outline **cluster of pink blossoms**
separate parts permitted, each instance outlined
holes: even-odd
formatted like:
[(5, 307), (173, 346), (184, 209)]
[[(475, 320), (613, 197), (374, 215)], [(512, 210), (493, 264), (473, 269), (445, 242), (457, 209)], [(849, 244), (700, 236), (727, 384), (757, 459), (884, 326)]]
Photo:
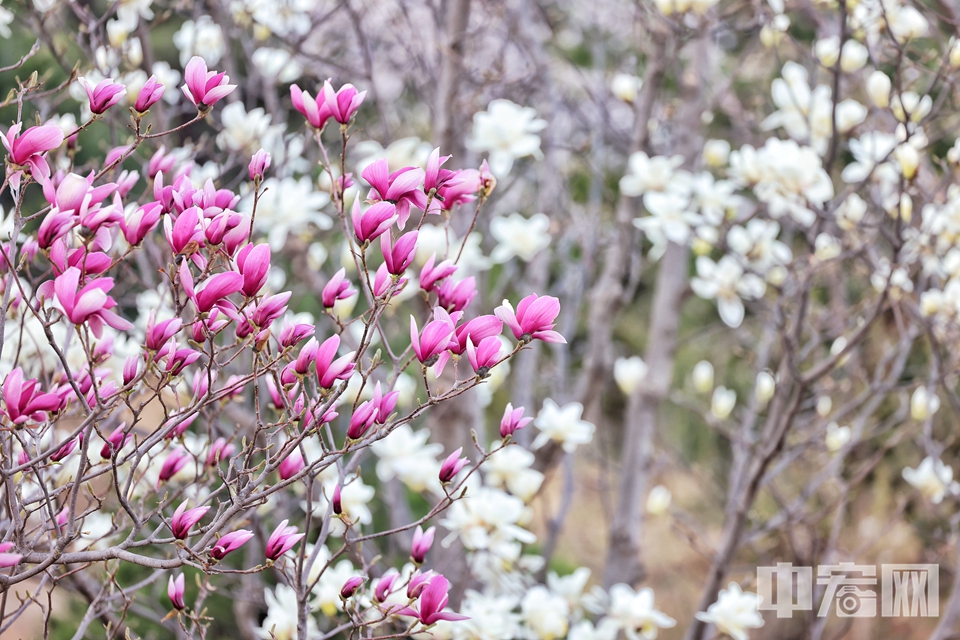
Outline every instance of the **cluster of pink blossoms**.
[[(144, 386), (157, 390), (192, 372), (192, 399), (163, 419), (152, 455), (163, 454), (157, 476), (157, 492), (196, 458), (174, 440), (183, 438), (203, 406), (240, 396), (249, 384), (262, 380), (276, 411), (302, 417), (287, 435), (293, 444), (338, 418), (337, 399), (352, 376), (360, 372), (363, 346), (341, 355), (340, 331), (319, 340), (314, 326), (290, 321), (275, 327), (288, 310), (292, 292), (270, 293), (266, 288), (273, 257), (269, 245), (252, 239), (254, 213), (239, 212), (240, 195), (209, 180), (197, 188), (192, 181), (189, 167), (177, 170), (174, 156), (161, 147), (148, 162), (145, 176), (152, 186), (134, 207), (124, 204), (142, 177), (138, 171), (118, 169), (145, 138), (108, 152), (100, 171), (85, 175), (52, 169), (45, 156), (58, 149), (66, 138), (59, 127), (45, 124), (22, 131), (18, 123), (2, 139), (7, 149), (8, 184), (18, 191), (32, 182), (39, 184), (47, 203), (35, 235), (19, 242), (20, 260), (35, 261), (41, 254), (50, 264), (49, 276), (29, 300), (5, 278), (0, 292), (11, 298), (13, 308), (32, 314), (47, 326), (61, 323), (77, 334), (89, 353), (89, 366), (62, 369), (48, 378), (45, 390), (40, 378), (27, 379), (19, 366), (7, 375), (2, 386), (5, 423), (16, 426), (53, 421), (76, 403), (83, 412), (110, 412)], [(423, 220), (490, 194), (494, 180), (488, 169), (444, 170), (448, 158), (434, 148), (425, 168), (407, 167), (390, 173), (386, 160), (375, 160), (361, 174), (370, 187), (364, 202), (356, 198), (344, 233), (354, 245), (363, 288), (375, 309), (385, 306), (413, 279), (409, 275)], [(416, 318), (410, 315), (410, 351), (424, 370), (432, 366), (439, 377), (448, 363), (465, 356), (475, 374), (467, 379), (476, 385), (507, 357), (501, 335), (505, 323), (521, 347), (532, 340), (565, 341), (553, 328), (561, 306), (556, 298), (531, 294), (520, 301), (516, 312), (507, 300), (494, 313), (467, 318), (467, 310), (478, 294), (475, 277), (457, 278), (458, 261), (432, 255), (419, 272), (418, 286), (432, 309), (421, 331)], [(114, 293), (117, 283), (111, 273), (149, 240), (165, 239), (162, 276), (172, 296), (176, 317), (146, 322), (142, 351), (125, 359), (120, 385), (103, 365), (112, 355), (113, 345), (103, 326), (122, 332), (133, 329)], [(396, 570), (384, 574), (374, 589), (374, 601), (387, 612), (416, 619), (425, 626), (465, 617), (447, 611), (449, 581), (433, 571), (416, 572), (405, 583), (409, 606), (384, 605), (385, 598), (401, 587)], [(317, 141), (330, 118), (346, 129), (366, 97), (349, 84), (335, 91), (328, 80), (317, 99), (293, 84), (292, 103), (315, 130)], [(353, 404), (346, 422), (344, 451), (388, 434), (401, 391), (386, 389), (377, 381), (370, 399)], [(236, 88), (224, 73), (209, 70), (202, 59), (194, 57), (185, 68), (183, 92), (197, 109), (197, 122)], [(245, 349), (274, 354), (277, 370), (218, 380), (218, 368), (204, 366), (221, 353)], [(202, 524), (212, 507), (183, 500), (164, 524), (179, 544), (210, 530)], [(296, 480), (310, 470), (302, 452), (291, 444), (266, 455), (281, 482)], [(125, 86), (108, 79), (94, 85), (82, 80), (95, 120), (103, 116), (125, 96)], [(264, 555), (269, 564), (278, 562), (307, 535), (283, 519), (266, 541)], [(126, 460), (137, 439), (125, 421), (102, 438), (101, 459), (116, 465)], [(253, 531), (236, 528), (211, 540), (202, 550), (214, 564), (253, 539)], [(359, 293), (342, 268), (324, 285), (320, 301), (325, 310)], [(133, 108), (136, 127), (165, 91), (153, 76), (137, 95)], [(43, 458), (59, 463), (92, 436), (88, 428), (40, 453)], [(438, 481), (444, 486), (454, 481), (470, 462), (458, 448), (440, 466)], [(203, 464), (217, 470), (236, 450), (231, 439), (220, 437), (211, 444)], [(436, 530), (417, 527), (410, 556), (418, 567), (423, 564)], [(251, 158), (247, 173), (258, 190), (270, 166), (271, 156), (262, 149)], [(505, 439), (531, 421), (509, 405), (499, 432)], [(176, 610), (185, 610), (183, 573), (169, 578), (168, 595)], [(17, 566), (23, 558), (8, 542), (0, 546), (0, 566)], [(345, 601), (358, 593), (366, 580), (358, 575), (344, 584), (341, 595)], [(339, 483), (330, 502), (333, 515), (345, 520)], [(349, 173), (333, 183), (336, 197), (354, 183)], [(420, 215), (418, 228), (404, 232), (414, 211)], [(2, 246), (10, 263), (18, 243)], [(17, 460), (22, 467), (32, 463), (25, 448)], [(371, 279), (366, 265), (380, 263)], [(65, 509), (57, 518), (62, 527), (67, 521)], [(66, 137), (75, 142), (83, 127)], [(9, 274), (9, 263), (1, 265), (0, 274)]]

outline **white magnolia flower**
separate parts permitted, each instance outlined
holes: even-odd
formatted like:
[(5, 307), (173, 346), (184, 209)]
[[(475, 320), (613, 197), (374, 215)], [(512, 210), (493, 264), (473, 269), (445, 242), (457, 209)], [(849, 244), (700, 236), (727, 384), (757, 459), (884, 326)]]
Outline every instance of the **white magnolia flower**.
[(664, 485), (657, 485), (652, 488), (648, 494), (646, 504), (646, 510), (649, 515), (660, 515), (666, 512), (670, 505), (672, 498), (671, 492)]
[(928, 392), (927, 387), (921, 386), (914, 391), (911, 397), (911, 402), (910, 406), (912, 419), (919, 421), (924, 421), (930, 416), (936, 413), (940, 405), (940, 400), (936, 393)]
[(181, 66), (185, 66), (193, 56), (200, 56), (209, 65), (214, 65), (219, 62), (223, 54), (225, 45), (221, 28), (209, 15), (202, 15), (195, 21), (187, 20), (173, 36), (173, 42), (180, 52), (180, 60)]
[(946, 465), (939, 459), (927, 456), (916, 469), (908, 467), (903, 469), (902, 476), (910, 485), (919, 490), (921, 494), (934, 504), (940, 504), (946, 494), (957, 495), (960, 491), (960, 484), (953, 480), (954, 473), (952, 468)]
[(251, 60), (263, 76), (279, 83), (293, 83), (303, 75), (303, 67), (295, 60), (291, 56), (289, 52), (283, 49), (264, 47), (260, 47), (254, 53)]
[(581, 620), (571, 627), (567, 640), (615, 640), (619, 632), (619, 627), (616, 621), (606, 617), (601, 619), (596, 626), (588, 619)]
[(538, 213), (528, 218), (519, 213), (515, 213), (508, 216), (497, 216), (490, 221), (490, 233), (497, 240), (497, 244), (490, 256), (492, 261), (496, 263), (506, 262), (515, 256), (527, 263), (542, 250), (549, 246), (552, 237), (549, 232), (550, 220), (544, 213)]
[(664, 245), (668, 240), (677, 244), (685, 244), (690, 237), (693, 228), (703, 223), (703, 218), (694, 211), (692, 204), (688, 195), (672, 191), (664, 192), (648, 191), (643, 196), (644, 207), (650, 215), (645, 217), (634, 219), (633, 225), (644, 231), (654, 245)]
[[(465, 498), (456, 502), (447, 510), (445, 519), (440, 523), (452, 532), (452, 536), (458, 536), (466, 548), (472, 550), (489, 550), (494, 553), (503, 550), (502, 543), (515, 541), (528, 544), (536, 541), (536, 536), (517, 524), (526, 516), (526, 507), (521, 499), (491, 487), (470, 488)], [(445, 545), (449, 544), (451, 536), (444, 540)]]
[(757, 401), (760, 405), (765, 405), (773, 397), (776, 387), (776, 380), (772, 374), (767, 371), (761, 371), (757, 376), (754, 389), (754, 394)]
[(536, 110), (529, 107), (523, 107), (505, 99), (491, 101), (486, 111), (475, 113), (472, 133), (466, 142), (467, 149), (477, 152), (488, 152), (491, 171), (498, 176), (504, 176), (509, 173), (516, 159), (532, 155), (539, 158), (541, 138), (536, 134), (547, 126), (546, 121), (537, 118)]
[(639, 91), (642, 87), (643, 83), (642, 79), (632, 74), (618, 73), (611, 79), (611, 91), (615, 97), (626, 102), (632, 102), (636, 100)]
[[(323, 230), (332, 228), (332, 220), (325, 214), (319, 211), (330, 202), (328, 194), (315, 190), (309, 177), (305, 176), (297, 180), (290, 178), (267, 178), (263, 184), (257, 206), (255, 222), (255, 229), (267, 235), (272, 251), (281, 251), (289, 232), (298, 233), (312, 224)], [(240, 203), (239, 210), (250, 213), (253, 205), (253, 198), (251, 194)]]
[(415, 431), (408, 425), (404, 424), (398, 427), (386, 437), (372, 444), (372, 451), (379, 459), (375, 468), (380, 481), (388, 481), (395, 477), (399, 479), (412, 490), (419, 493), (427, 489), (440, 490), (438, 476), (440, 465), (436, 458), (443, 450), (443, 445), (438, 443), (426, 444), (431, 432), (426, 429)]
[(741, 325), (745, 312), (742, 299), (752, 300), (762, 297), (766, 288), (765, 282), (755, 275), (745, 273), (736, 259), (729, 255), (724, 255), (718, 263), (706, 256), (698, 256), (696, 263), (698, 277), (691, 279), (691, 287), (698, 296), (705, 299), (716, 299), (721, 319), (729, 326), (735, 328)]
[(768, 274), (773, 268), (786, 266), (792, 259), (792, 253), (789, 247), (777, 239), (781, 229), (779, 223), (774, 221), (755, 218), (748, 221), (745, 226), (736, 225), (730, 228), (727, 235), (727, 243), (731, 250), (739, 256), (756, 272), (762, 274)]
[(532, 632), (532, 636), (541, 640), (555, 640), (566, 636), (569, 626), (569, 620), (570, 608), (568, 602), (562, 597), (553, 593), (543, 585), (536, 585), (528, 590), (521, 603), (521, 611), (523, 620)]
[(0, 37), (7, 38), (11, 38), (12, 32), (9, 26), (14, 21), (14, 14), (10, 10), (0, 6)]
[[(294, 38), (307, 34), (312, 27), (311, 13), (317, 6), (316, 0), (248, 0), (248, 6), (251, 11), (251, 16), (260, 28), (266, 30), (267, 34), (271, 33), (283, 38)], [(257, 33), (264, 35), (258, 29)]]
[(511, 595), (501, 594), (485, 595), (472, 590), (467, 590), (459, 612), (470, 617), (466, 620), (458, 621), (454, 626), (455, 640), (500, 640), (520, 637), (520, 616), (512, 611), (517, 607), (517, 599)]
[(629, 358), (619, 358), (615, 361), (613, 375), (618, 386), (623, 393), (628, 396), (632, 394), (639, 386), (648, 373), (649, 366), (638, 356), (634, 356)]
[(712, 139), (705, 142), (702, 155), (705, 163), (710, 167), (717, 168), (727, 165), (731, 148), (729, 141), (721, 139)]
[(696, 619), (715, 625), (717, 630), (728, 635), (735, 640), (748, 640), (747, 630), (763, 626), (764, 622), (758, 610), (760, 599), (758, 595), (750, 592), (743, 592), (737, 583), (731, 582), (726, 589), (722, 590), (718, 595), (718, 600), (709, 606), (707, 612), (697, 612)]
[(179, 71), (172, 68), (166, 61), (159, 61), (154, 63), (151, 69), (152, 74), (156, 76), (158, 81), (165, 86), (163, 98), (164, 102), (171, 104), (176, 104), (183, 98), (182, 93), (176, 90), (180, 83), (181, 75)]
[(532, 445), (532, 449), (538, 449), (551, 440), (561, 444), (565, 452), (571, 453), (580, 445), (589, 443), (592, 439), (595, 426), (591, 423), (581, 419), (583, 405), (579, 403), (570, 403), (561, 408), (553, 400), (548, 398), (544, 403), (534, 422), (535, 426), (540, 430)]
[(219, 148), (232, 152), (241, 153), (251, 155), (261, 148), (269, 148), (275, 146), (277, 138), (282, 135), (283, 125), (271, 125), (271, 117), (262, 107), (255, 108), (248, 112), (244, 107), (243, 103), (238, 101), (228, 104), (221, 110), (220, 117), (222, 129), (217, 138)]
[(527, 503), (537, 492), (542, 484), (544, 477), (542, 473), (532, 468), (535, 458), (534, 454), (520, 446), (508, 446), (498, 450), (483, 464), (484, 480), (489, 487), (504, 488)]
[(628, 173), (620, 179), (620, 189), (626, 195), (633, 197), (640, 196), (649, 191), (665, 191), (676, 170), (683, 162), (682, 156), (667, 157), (663, 156), (648, 157), (644, 152), (636, 152), (631, 155), (628, 161)]
[(854, 156), (855, 162), (848, 164), (841, 173), (841, 179), (848, 183), (858, 183), (870, 177), (877, 181), (889, 180), (891, 176), (879, 172), (883, 166), (888, 167), (887, 171), (893, 173), (892, 177), (896, 179), (896, 170), (886, 162), (897, 145), (897, 140), (893, 135), (877, 131), (871, 131), (849, 142), (850, 150)]
[(616, 621), (628, 640), (653, 640), (657, 637), (659, 629), (675, 627), (676, 621), (654, 607), (654, 592), (648, 588), (644, 588), (636, 592), (626, 584), (617, 584), (610, 588), (610, 604), (607, 614), (610, 618)]
[[(256, 630), (257, 635), (265, 640), (292, 640), (297, 637), (297, 628), (299, 616), (297, 596), (294, 589), (284, 584), (278, 584), (273, 592), (269, 589), (265, 589), (265, 598), (267, 606), (267, 616)], [(307, 633), (309, 637), (320, 633), (313, 616), (307, 616)]]
[(835, 422), (830, 422), (827, 427), (825, 442), (827, 449), (830, 453), (836, 453), (846, 445), (852, 439), (852, 430), (847, 426), (840, 426)]
[(879, 70), (875, 70), (870, 75), (867, 80), (865, 87), (868, 95), (873, 103), (880, 108), (886, 108), (889, 104), (892, 85), (892, 81), (886, 74)]

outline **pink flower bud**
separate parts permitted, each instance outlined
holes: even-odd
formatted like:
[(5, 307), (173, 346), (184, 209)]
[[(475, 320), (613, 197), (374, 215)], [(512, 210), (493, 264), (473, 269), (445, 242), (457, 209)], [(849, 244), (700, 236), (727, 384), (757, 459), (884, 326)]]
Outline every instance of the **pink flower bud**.
[(376, 585), (374, 593), (374, 600), (377, 602), (384, 602), (390, 594), (392, 592), (393, 586), (400, 576), (399, 572), (394, 569), (390, 569), (379, 579)]
[(428, 293), (432, 291), (437, 282), (452, 275), (458, 268), (451, 260), (445, 260), (435, 266), (434, 265), (436, 254), (432, 254), (422, 268), (419, 280), (421, 289)]
[(433, 542), (435, 534), (435, 527), (430, 527), (425, 533), (419, 524), (414, 533), (411, 550), (411, 557), (416, 564), (422, 564)]
[(340, 594), (341, 599), (346, 600), (353, 596), (363, 583), (363, 578), (359, 576), (354, 576), (346, 580), (341, 589)]
[(240, 548), (254, 536), (253, 532), (246, 530), (238, 530), (226, 534), (219, 539), (210, 552), (215, 559), (220, 560), (229, 553)]
[(294, 449), (278, 466), (278, 474), (282, 480), (287, 480), (299, 473), (305, 466), (304, 460), (299, 449)]
[(206, 465), (211, 467), (216, 465), (222, 460), (228, 459), (233, 453), (236, 447), (231, 443), (227, 443), (226, 438), (220, 437), (215, 440), (212, 445), (206, 459)]
[(523, 414), (525, 409), (521, 407), (514, 409), (510, 403), (507, 403), (505, 411), (500, 426), (500, 434), (502, 438), (506, 438), (533, 421), (532, 417), (523, 418)]
[(343, 125), (347, 124), (363, 102), (367, 91), (358, 92), (352, 84), (345, 84), (339, 90), (334, 91), (329, 81), (324, 81), (323, 94), (324, 101), (332, 117), (339, 123)]
[(133, 107), (135, 111), (142, 115), (148, 111), (162, 96), (165, 89), (164, 85), (160, 83), (154, 75), (151, 75), (139, 92)]
[(253, 156), (248, 166), (249, 175), (251, 180), (257, 183), (263, 180), (266, 169), (271, 165), (271, 155), (261, 147)]
[(283, 520), (274, 531), (268, 539), (265, 551), (266, 557), (270, 560), (276, 560), (300, 541), (306, 535), (298, 532), (297, 528), (293, 526), (288, 526), (288, 520)]
[(181, 89), (188, 98), (201, 112), (205, 112), (218, 101), (233, 92), (237, 86), (229, 84), (229, 77), (222, 72), (208, 71), (205, 61), (198, 56), (194, 56), (185, 67), (184, 75), (185, 83)]
[(332, 510), (335, 515), (340, 515), (343, 513), (341, 492), (342, 492), (342, 487), (338, 484), (335, 488), (332, 498)]
[(83, 77), (79, 77), (78, 81), (84, 88), (88, 96), (90, 110), (95, 114), (102, 114), (125, 97), (125, 85), (116, 83), (111, 79), (105, 79), (100, 82), (94, 87)]
[(321, 294), (321, 300), (324, 307), (330, 309), (335, 305), (336, 301), (348, 298), (356, 293), (349, 281), (345, 279), (345, 269), (341, 268), (324, 287)]
[(190, 530), (196, 523), (200, 521), (205, 514), (210, 509), (209, 505), (186, 510), (187, 501), (184, 501), (176, 510), (170, 524), (171, 531), (176, 538), (182, 540), (188, 538)]
[(171, 575), (168, 581), (168, 596), (175, 609), (182, 610), (185, 608), (184, 598), (185, 588), (185, 579), (184, 574), (181, 573), (175, 580)]
[(466, 457), (461, 458), (459, 457), (462, 451), (462, 447), (460, 447), (446, 458), (441, 467), (439, 474), (440, 483), (448, 483), (456, 476), (469, 461)]

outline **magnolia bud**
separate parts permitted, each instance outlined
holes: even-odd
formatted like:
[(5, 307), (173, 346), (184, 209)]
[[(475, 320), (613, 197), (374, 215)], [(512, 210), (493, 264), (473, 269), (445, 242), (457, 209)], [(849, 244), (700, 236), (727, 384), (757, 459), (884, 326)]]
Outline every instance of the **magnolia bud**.
[(646, 510), (649, 515), (660, 515), (666, 512), (671, 502), (671, 493), (667, 488), (662, 485), (657, 485), (651, 489), (648, 495), (646, 503)]
[(857, 71), (864, 67), (868, 59), (868, 51), (866, 47), (856, 40), (847, 40), (844, 44), (840, 58), (840, 68), (845, 73), (852, 73)]
[(879, 108), (886, 108), (890, 102), (890, 93), (892, 86), (890, 78), (880, 70), (875, 70), (868, 78), (866, 84), (866, 91), (872, 102)]
[(731, 413), (736, 403), (736, 392), (733, 390), (729, 390), (722, 386), (718, 386), (714, 391), (711, 404), (711, 413), (718, 419), (726, 419)]
[(611, 90), (614, 96), (621, 100), (630, 103), (634, 102), (643, 83), (642, 79), (630, 74), (619, 73), (614, 76), (611, 82)]
[(639, 386), (647, 374), (649, 368), (644, 361), (639, 357), (634, 356), (629, 358), (619, 358), (615, 361), (614, 368), (614, 378), (618, 386), (623, 393), (628, 396), (632, 394)]
[(894, 158), (898, 161), (902, 174), (906, 180), (912, 180), (916, 175), (920, 160), (919, 154), (916, 148), (907, 142), (898, 146), (894, 152)]
[(916, 389), (911, 398), (911, 416), (914, 420), (921, 421), (925, 420), (935, 413), (939, 409), (940, 401), (938, 395), (929, 393), (925, 387), (921, 386)]
[(840, 56), (840, 50), (839, 37), (835, 36), (823, 39), (816, 42), (814, 48), (814, 53), (822, 65), (826, 67), (831, 68), (835, 66)]
[(692, 375), (694, 387), (699, 393), (708, 393), (713, 388), (714, 376), (714, 370), (712, 364), (707, 361), (700, 361), (694, 367)]
[(773, 375), (766, 371), (761, 371), (757, 377), (755, 385), (755, 398), (760, 405), (766, 405), (772, 398), (774, 394), (776, 386), (776, 381)]
[(826, 417), (831, 412), (832, 408), (832, 399), (828, 396), (822, 396), (817, 400), (816, 407), (816, 413), (821, 417)]
[(731, 149), (730, 142), (720, 139), (714, 139), (706, 141), (703, 151), (703, 158), (705, 163), (709, 166), (715, 168), (726, 166)]

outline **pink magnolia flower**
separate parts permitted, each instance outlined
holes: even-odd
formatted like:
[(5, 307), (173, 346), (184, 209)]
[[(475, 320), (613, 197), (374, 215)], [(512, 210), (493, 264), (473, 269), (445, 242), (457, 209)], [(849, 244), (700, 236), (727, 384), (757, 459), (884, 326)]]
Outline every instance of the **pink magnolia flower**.
[(74, 227), (77, 221), (77, 216), (71, 211), (64, 212), (54, 208), (45, 216), (38, 229), (37, 234), (37, 239), (38, 247), (42, 249), (48, 249)]
[(345, 84), (339, 90), (335, 91), (329, 81), (325, 81), (323, 89), (325, 102), (331, 116), (342, 125), (346, 125), (361, 105), (366, 95), (366, 91), (358, 92), (352, 84)]
[(398, 276), (404, 272), (413, 260), (415, 256), (418, 232), (414, 231), (401, 235), (394, 244), (392, 234), (388, 231), (380, 236), (381, 247), (388, 273)]
[(460, 311), (464, 310), (477, 295), (476, 280), (473, 275), (455, 283), (451, 280), (445, 280), (437, 290), (438, 296), (438, 305), (450, 312)]
[(147, 175), (149, 179), (154, 180), (158, 174), (171, 171), (176, 164), (177, 158), (173, 153), (167, 153), (164, 145), (162, 145), (154, 154), (149, 161), (147, 167)]
[(469, 361), (475, 372), (482, 378), (488, 375), (490, 369), (499, 362), (501, 352), (503, 344), (498, 336), (492, 336), (483, 339), (478, 346), (475, 346), (472, 338), (468, 338), (466, 350)]
[(158, 477), (157, 488), (164, 482), (168, 481), (181, 470), (191, 459), (189, 455), (182, 447), (177, 447), (165, 459)]
[(287, 480), (294, 476), (304, 468), (305, 464), (303, 457), (299, 449), (294, 449), (279, 465), (277, 470), (280, 478), (283, 480)]
[(344, 600), (351, 598), (363, 583), (364, 579), (359, 576), (352, 576), (345, 581), (340, 591), (340, 597)]
[[(15, 165), (26, 165), (35, 160), (40, 161), (46, 166), (45, 161), (40, 160), (39, 155), (58, 148), (63, 141), (64, 135), (61, 129), (55, 125), (47, 125), (30, 127), (23, 134), (19, 135), (23, 123), (17, 123), (10, 128), (5, 136), (0, 137), (0, 140), (8, 151), (10, 162)], [(49, 170), (45, 173), (49, 174)]]
[(308, 123), (313, 127), (319, 130), (323, 129), (327, 121), (333, 114), (324, 99), (317, 102), (308, 92), (302, 91), (298, 85), (294, 84), (290, 87), (291, 98), (294, 108), (307, 118)]
[(207, 110), (218, 101), (233, 92), (237, 85), (228, 84), (230, 79), (222, 72), (208, 71), (205, 61), (200, 56), (194, 56), (187, 64), (184, 71), (185, 83), (182, 87), (183, 92), (194, 105), (202, 112)]
[(521, 407), (514, 409), (511, 403), (507, 403), (504, 414), (500, 424), (500, 434), (502, 438), (506, 438), (533, 421), (533, 417), (523, 417), (525, 409)]
[(345, 278), (345, 268), (340, 268), (324, 287), (321, 294), (321, 300), (324, 307), (328, 309), (332, 308), (335, 304), (337, 300), (347, 299), (356, 293), (356, 290), (351, 287), (350, 281)]
[(147, 323), (146, 340), (145, 347), (151, 351), (158, 351), (169, 342), (169, 340), (179, 332), (183, 324), (182, 318), (176, 317), (154, 324), (152, 314)]
[(271, 252), (268, 244), (264, 243), (256, 245), (247, 244), (236, 255), (237, 267), (243, 278), (243, 285), (240, 291), (247, 297), (254, 297), (266, 283), (271, 264)]
[(474, 344), (478, 345), (485, 339), (492, 336), (499, 336), (502, 331), (502, 321), (494, 315), (483, 315), (472, 319), (461, 325), (456, 328), (455, 335), (457, 343), (457, 347), (451, 347), (451, 351), (459, 355), (463, 354), (466, 351), (468, 339), (472, 339)]
[(176, 510), (170, 524), (171, 530), (176, 538), (182, 540), (188, 537), (190, 529), (198, 522), (199, 522), (210, 508), (209, 506), (202, 506), (186, 510), (187, 501), (184, 501)]
[(428, 293), (434, 289), (436, 282), (448, 277), (456, 271), (458, 267), (452, 260), (445, 260), (435, 265), (436, 254), (434, 252), (424, 265), (421, 271), (419, 280), (421, 289)]
[(148, 111), (163, 95), (165, 88), (157, 79), (155, 75), (151, 75), (139, 92), (134, 104), (134, 110), (142, 115)]
[(397, 390), (382, 394), (380, 382), (376, 383), (371, 403), (377, 408), (377, 414), (375, 418), (375, 422), (381, 424), (385, 424), (394, 410), (398, 401), (400, 392)]
[(397, 614), (417, 618), (424, 626), (430, 626), (441, 620), (451, 621), (466, 620), (468, 616), (442, 611), (447, 605), (449, 601), (449, 582), (443, 575), (435, 575), (429, 579), (429, 583), (423, 589), (419, 597), (419, 611), (409, 607), (398, 610)]
[(30, 419), (41, 421), (46, 418), (45, 413), (59, 409), (61, 404), (60, 397), (54, 393), (45, 393), (39, 388), (37, 379), (24, 380), (24, 375), (21, 367), (16, 367), (7, 375), (2, 386), (5, 409), (3, 413), (13, 424), (21, 424)]
[(57, 176), (43, 182), (43, 190), (45, 198), (61, 212), (80, 214), (82, 208), (94, 208), (115, 192), (118, 184), (112, 183), (106, 183), (96, 187), (92, 186), (93, 174), (87, 177), (81, 176), (75, 173), (67, 173), (58, 183)]
[(266, 546), (265, 553), (267, 559), (275, 561), (300, 541), (306, 535), (298, 532), (296, 526), (288, 526), (288, 520), (283, 520), (274, 531), (268, 539)]
[(389, 172), (387, 160), (382, 158), (374, 162), (364, 169), (361, 175), (372, 187), (367, 199), (372, 202), (386, 202), (395, 205), (399, 228), (403, 228), (409, 216), (411, 205), (422, 209), (426, 207), (427, 197), (421, 189), (425, 174), (424, 170), (414, 167), (406, 167), (393, 173)]
[(66, 458), (69, 454), (73, 452), (78, 444), (82, 444), (83, 438), (83, 433), (77, 435), (77, 437), (70, 440), (64, 444), (51, 455), (49, 459), (54, 462), (59, 462)]
[(288, 348), (294, 346), (304, 339), (309, 337), (314, 334), (315, 329), (312, 325), (304, 323), (298, 323), (288, 322), (281, 330), (279, 337), (280, 344), (284, 348)]
[(181, 212), (173, 222), (171, 216), (164, 217), (164, 229), (168, 241), (175, 254), (181, 254), (192, 241), (201, 242), (203, 238), (203, 230), (200, 224), (200, 208), (191, 206)]
[(78, 325), (86, 323), (97, 338), (101, 337), (104, 323), (118, 330), (129, 330), (134, 326), (111, 310), (118, 304), (108, 294), (114, 285), (113, 278), (96, 278), (78, 290), (81, 274), (77, 267), (70, 267), (54, 280), (53, 286), (57, 300), (67, 318), (74, 324)]
[(150, 202), (138, 208), (127, 218), (120, 221), (120, 227), (124, 237), (131, 246), (137, 246), (145, 239), (147, 235), (155, 229), (158, 224), (162, 211), (162, 205), (157, 202)]
[(335, 334), (323, 342), (317, 352), (316, 367), (320, 388), (331, 389), (337, 380), (345, 380), (349, 378), (355, 367), (353, 360), (355, 353), (351, 352), (335, 360), (340, 343), (340, 336)]
[(205, 313), (211, 310), (213, 306), (228, 296), (241, 290), (244, 284), (244, 277), (239, 273), (231, 271), (219, 273), (212, 276), (195, 289), (189, 266), (189, 261), (182, 260), (179, 271), (180, 282), (189, 298), (193, 301), (199, 313)]
[(271, 155), (261, 148), (253, 155), (248, 166), (249, 175), (251, 180), (257, 183), (263, 180), (266, 169), (271, 165)]
[(412, 315), (410, 321), (411, 342), (415, 353), (419, 361), (426, 366), (431, 366), (435, 364), (441, 353), (449, 348), (455, 328), (452, 321), (445, 311), (437, 307), (442, 315), (435, 313), (436, 319), (426, 324), (422, 332), (418, 332), (418, 326)]
[(438, 190), (445, 186), (452, 186), (460, 182), (462, 179), (457, 172), (441, 168), (452, 156), (441, 156), (439, 147), (433, 150), (428, 159), (424, 179), (423, 191), (428, 193), (433, 190)]
[(246, 530), (237, 530), (226, 534), (219, 539), (210, 552), (211, 556), (218, 560), (223, 559), (227, 554), (240, 548), (254, 536), (253, 532)]
[(185, 590), (185, 578), (182, 572), (176, 579), (171, 575), (168, 581), (168, 596), (175, 609), (182, 610), (185, 608), (184, 598)]
[(361, 244), (371, 241), (388, 230), (398, 219), (397, 206), (390, 202), (379, 201), (365, 211), (362, 210), (359, 196), (354, 202), (351, 217), (357, 241)]
[(258, 304), (253, 308), (250, 314), (250, 320), (256, 327), (263, 328), (268, 328), (275, 319), (283, 315), (286, 311), (288, 302), (292, 294), (290, 291), (266, 297)]
[(206, 466), (216, 466), (222, 460), (228, 459), (233, 453), (235, 449), (233, 444), (227, 442), (225, 438), (219, 436), (213, 443), (207, 456), (206, 461)]
[(355, 409), (351, 417), (347, 432), (348, 439), (355, 440), (360, 439), (369, 429), (375, 422), (378, 415), (378, 407), (371, 401), (365, 401)]
[(377, 602), (384, 602), (393, 591), (393, 587), (400, 575), (396, 569), (389, 569), (378, 581), (374, 590), (374, 600)]
[(125, 97), (125, 85), (114, 82), (112, 79), (105, 79), (99, 82), (96, 86), (92, 86), (84, 77), (79, 77), (78, 81), (86, 91), (89, 101), (89, 106), (92, 113), (99, 115), (104, 113), (111, 107), (116, 104)]
[(414, 533), (411, 550), (411, 557), (416, 564), (422, 564), (434, 540), (436, 527), (430, 527), (425, 533), (419, 524)]
[(466, 457), (461, 458), (462, 446), (448, 456), (442, 464), (439, 473), (439, 478), (442, 483), (448, 483), (456, 476), (469, 461)]
[[(439, 204), (439, 209), (445, 211), (452, 211), (456, 206), (474, 201), (481, 186), (480, 172), (474, 169), (464, 169), (456, 172), (456, 179), (451, 180), (439, 188), (435, 201)], [(440, 213), (432, 203), (430, 213)]]
[(0, 568), (11, 567), (16, 566), (22, 560), (22, 555), (11, 553), (8, 552), (15, 547), (14, 542), (8, 542), (4, 543), (0, 543)]
[(126, 358), (122, 372), (123, 382), (124, 386), (128, 385), (132, 382), (139, 376), (141, 369), (140, 365), (141, 361), (140, 357), (136, 355), (131, 355)]
[(119, 451), (123, 446), (133, 438), (133, 434), (125, 433), (126, 423), (122, 423), (108, 436), (100, 452), (101, 459), (110, 459), (113, 452)]
[(521, 300), (515, 313), (511, 304), (505, 300), (502, 305), (495, 310), (495, 314), (510, 328), (517, 340), (527, 342), (537, 339), (550, 343), (566, 343), (565, 339), (558, 333), (553, 331), (555, 320), (560, 310), (560, 304), (557, 298), (550, 296), (539, 297), (534, 293)]
[(411, 576), (407, 586), (407, 597), (410, 599), (414, 599), (419, 597), (425, 587), (434, 576), (434, 572), (432, 570), (422, 573), (421, 573), (419, 569), (415, 569)]

